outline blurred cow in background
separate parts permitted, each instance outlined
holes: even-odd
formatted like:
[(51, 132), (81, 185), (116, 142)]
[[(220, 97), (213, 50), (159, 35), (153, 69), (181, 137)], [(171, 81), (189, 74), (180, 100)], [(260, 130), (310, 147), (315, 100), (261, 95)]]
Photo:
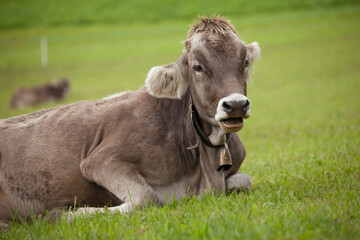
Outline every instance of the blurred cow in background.
[(69, 83), (68, 79), (64, 78), (56, 82), (46, 84), (30, 88), (19, 88), (15, 91), (10, 100), (9, 105), (12, 108), (21, 108), (27, 106), (31, 106), (43, 103), (55, 101), (62, 99), (68, 94), (69, 90)]

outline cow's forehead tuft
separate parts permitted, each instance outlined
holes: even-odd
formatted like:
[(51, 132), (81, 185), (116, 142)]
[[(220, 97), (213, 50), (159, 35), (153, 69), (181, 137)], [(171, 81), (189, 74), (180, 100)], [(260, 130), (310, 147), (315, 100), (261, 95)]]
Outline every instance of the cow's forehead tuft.
[(210, 17), (199, 17), (200, 21), (195, 23), (191, 28), (188, 33), (188, 39), (192, 37), (194, 34), (201, 33), (204, 37), (208, 37), (210, 35), (227, 35), (230, 33), (234, 33), (238, 38), (239, 36), (232, 24), (231, 25), (230, 21), (219, 16), (215, 15), (214, 15)]

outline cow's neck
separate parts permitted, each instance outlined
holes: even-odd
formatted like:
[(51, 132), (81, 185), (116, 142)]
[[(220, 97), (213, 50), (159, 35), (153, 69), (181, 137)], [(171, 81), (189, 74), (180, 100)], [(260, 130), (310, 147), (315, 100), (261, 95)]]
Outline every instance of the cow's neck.
[[(191, 111), (190, 118), (188, 121), (189, 125), (187, 126), (190, 127), (197, 142), (192, 146), (187, 149), (192, 152), (197, 152), (197, 158), (199, 162), (200, 172), (201, 176), (196, 189), (198, 189), (199, 193), (206, 191), (210, 192), (214, 191), (215, 194), (220, 191), (225, 189), (225, 179), (223, 171), (217, 171), (220, 165), (220, 155), (222, 147), (221, 146), (211, 147), (207, 145), (204, 141), (199, 135), (197, 130), (195, 129), (193, 119), (194, 113), (192, 108), (190, 104), (189, 110)], [(209, 134), (211, 131), (211, 126), (201, 119), (198, 120), (201, 121), (200, 126), (204, 134)], [(191, 101), (188, 103), (191, 104)]]
[(197, 110), (195, 106), (191, 100), (190, 104), (191, 114), (191, 120), (193, 124), (193, 127), (195, 131), (203, 143), (207, 146), (212, 148), (216, 148), (220, 147), (224, 145), (228, 137), (229, 137), (221, 128), (213, 126), (202, 119)]
[[(203, 120), (196, 109), (190, 96), (189, 102), (190, 106), (189, 109), (191, 112), (190, 116), (191, 124), (195, 134), (196, 139), (196, 143), (192, 146), (187, 148), (190, 150), (200, 147), (204, 149), (203, 153), (206, 153), (204, 158), (208, 159), (211, 168), (216, 169), (220, 171), (228, 170), (232, 165), (231, 160), (231, 156), (229, 150), (227, 146), (226, 141), (229, 135), (225, 133), (220, 129), (220, 131), (215, 127)], [(212, 137), (219, 139), (216, 145), (213, 144), (214, 141), (211, 140)]]

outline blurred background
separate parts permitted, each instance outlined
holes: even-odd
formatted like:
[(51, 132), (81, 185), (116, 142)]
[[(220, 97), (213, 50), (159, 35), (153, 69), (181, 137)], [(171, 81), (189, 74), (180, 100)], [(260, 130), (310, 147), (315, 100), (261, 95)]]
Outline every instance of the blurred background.
[[(330, 29), (340, 21), (342, 16), (355, 15), (359, 16), (359, 1), (351, 0), (310, 0), (298, 1), (294, 0), (222, 1), (199, 0), (195, 1), (128, 0), (82, 1), (78, 0), (48, 1), (41, 0), (13, 1), (0, 0), (0, 118), (5, 118), (46, 108), (81, 100), (95, 100), (120, 91), (137, 89), (143, 84), (147, 72), (152, 66), (169, 63), (177, 60), (182, 51), (181, 41), (185, 39), (190, 25), (196, 20), (198, 15), (210, 15), (216, 13), (231, 19), (243, 40), (247, 42), (258, 41), (263, 51), (263, 59), (255, 66), (253, 79), (260, 97), (263, 90), (279, 91), (280, 84), (294, 85), (296, 81), (307, 81), (313, 85), (313, 72), (305, 74), (306, 65), (320, 64), (318, 56), (325, 58), (324, 54), (332, 54), (319, 42), (328, 35), (335, 35), (340, 39), (343, 26), (338, 26), (341, 32), (334, 32)], [(70, 83), (70, 94), (60, 102), (41, 104), (36, 106), (17, 109), (9, 109), (10, 98), (18, 87), (30, 87), (48, 83), (66, 77)], [(355, 17), (352, 24), (346, 34), (352, 34), (354, 38), (359, 36), (359, 18)], [(341, 58), (335, 64), (327, 65), (330, 71), (340, 62)], [(292, 77), (299, 77), (299, 71), (306, 78), (296, 80)]]

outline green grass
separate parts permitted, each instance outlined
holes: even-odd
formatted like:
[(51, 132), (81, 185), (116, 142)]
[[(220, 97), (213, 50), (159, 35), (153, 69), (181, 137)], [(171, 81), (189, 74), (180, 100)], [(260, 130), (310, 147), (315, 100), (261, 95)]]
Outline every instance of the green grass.
[(50, 1), (38, 0), (13, 0), (9, 1), (5, 0), (0, 0), (0, 29), (5, 29), (17, 27), (76, 25), (107, 24), (114, 24), (123, 23), (127, 24), (137, 22), (156, 22), (167, 20), (191, 19), (197, 15), (219, 13), (231, 17), (241, 16), (269, 12), (278, 12), (290, 10), (316, 8), (330, 8), (338, 6), (358, 3), (358, 0), (274, 0), (270, 1), (266, 0), (249, 1), (245, 0), (228, 0), (224, 1), (210, 0), (184, 0), (180, 1), (174, 0), (120, 0), (87, 1), (81, 0), (54, 0)]
[[(35, 219), (32, 223), (13, 224), (9, 231), (0, 236), (4, 239), (360, 239), (360, 68), (360, 5), (324, 9), (316, 9), (305, 11), (290, 11), (277, 14), (267, 13), (244, 17), (232, 17), (232, 22), (246, 42), (258, 41), (262, 48), (262, 57), (254, 68), (253, 81), (249, 86), (248, 96), (252, 102), (252, 117), (245, 122), (245, 128), (239, 133), (248, 153), (241, 170), (252, 177), (254, 190), (248, 194), (239, 194), (214, 196), (208, 195), (201, 198), (191, 198), (161, 207), (149, 207), (127, 215), (107, 214), (78, 218), (71, 224), (62, 220), (54, 224)], [(185, 39), (189, 21), (174, 20), (160, 23), (137, 23), (130, 26), (122, 25), (105, 25), (18, 29), (0, 32), (0, 119), (56, 105), (50, 104), (19, 110), (7, 109), (7, 101), (13, 90), (20, 85), (28, 86), (48, 81), (53, 77), (69, 76), (72, 81), (71, 95), (60, 104), (64, 104), (83, 99), (98, 99), (112, 93), (129, 89), (134, 90), (141, 86), (150, 67), (175, 61), (183, 51), (180, 41)], [(49, 36), (50, 64), (45, 70), (40, 67), (39, 39), (44, 35)]]

